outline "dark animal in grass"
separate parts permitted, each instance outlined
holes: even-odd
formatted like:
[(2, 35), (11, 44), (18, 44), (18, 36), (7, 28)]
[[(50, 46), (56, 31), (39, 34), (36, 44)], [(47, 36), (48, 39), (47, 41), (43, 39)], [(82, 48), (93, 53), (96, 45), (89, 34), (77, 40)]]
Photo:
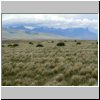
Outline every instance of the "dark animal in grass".
[(41, 44), (39, 44), (35, 47), (43, 47), (43, 45)]
[(18, 44), (14, 44), (11, 46), (15, 47), (20, 46)]
[(12, 47), (12, 44), (8, 44), (8, 47)]
[(98, 42), (95, 43), (98, 44)]
[(16, 47), (20, 45), (17, 44), (9, 44), (8, 47)]
[(51, 41), (51, 43), (54, 43), (54, 41)]
[(61, 42), (56, 44), (58, 45), (56, 46), (65, 46), (65, 43)]
[(77, 42), (77, 40), (74, 40), (74, 42)]
[(78, 45), (79, 45), (82, 43), (80, 42), (75, 43)]
[(31, 43), (30, 41), (29, 44), (33, 45), (32, 41)]
[(4, 47), (4, 45), (1, 46)]
[(67, 40), (63, 41), (66, 42), (67, 42)]

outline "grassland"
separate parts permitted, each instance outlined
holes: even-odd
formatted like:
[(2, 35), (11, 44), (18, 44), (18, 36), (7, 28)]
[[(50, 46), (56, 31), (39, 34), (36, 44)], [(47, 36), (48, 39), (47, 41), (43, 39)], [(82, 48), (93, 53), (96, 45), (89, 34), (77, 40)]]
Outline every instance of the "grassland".
[[(94, 86), (98, 85), (98, 45), (97, 41), (85, 41), (79, 40), (81, 41), (72, 40), (74, 41), (68, 40), (58, 40), (38, 41), (15, 41), (11, 40), (13, 41), (3, 41), (2, 44), (2, 85), (5, 86)], [(59, 43), (62, 42), (65, 44), (62, 46), (57, 45), (57, 43)], [(14, 45), (15, 43), (15, 47)]]

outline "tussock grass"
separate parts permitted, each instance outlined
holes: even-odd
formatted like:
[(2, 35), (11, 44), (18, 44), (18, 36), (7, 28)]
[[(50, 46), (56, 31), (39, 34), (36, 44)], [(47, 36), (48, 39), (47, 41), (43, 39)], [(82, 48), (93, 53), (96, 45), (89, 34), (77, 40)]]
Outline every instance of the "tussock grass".
[(95, 78), (90, 78), (88, 82), (89, 85), (92, 86), (90, 85), (95, 85), (97, 81), (96, 80)]
[(61, 42), (57, 43), (57, 46), (65, 46), (65, 43), (64, 42)]
[(29, 44), (33, 45), (32, 41), (31, 43), (30, 41)]
[(39, 44), (35, 47), (43, 47), (43, 45), (41, 44)]
[(8, 47), (15, 47), (19, 46), (19, 44), (8, 44)]
[(12, 47), (12, 44), (8, 44), (8, 47)]
[(14, 44), (11, 46), (15, 47), (19, 46), (19, 44)]
[(75, 43), (78, 45), (79, 45), (82, 43), (80, 42)]
[(4, 47), (4, 45), (1, 46)]
[(56, 81), (60, 82), (64, 80), (64, 75), (62, 74), (58, 74), (55, 78)]
[[(98, 79), (98, 47), (96, 43), (96, 41), (87, 41), (79, 40), (81, 41), (75, 40), (67, 40), (67, 43), (66, 40), (50, 40), (46, 41), (40, 40), (42, 41), (31, 41), (31, 44), (30, 41), (9, 41), (3, 42), (3, 45), (6, 46), (2, 48), (2, 85), (5, 86), (92, 86), (97, 85)], [(33, 42), (34, 44), (34, 45), (32, 44)], [(57, 45), (58, 43), (58, 47)], [(13, 46), (14, 44), (14, 48)]]

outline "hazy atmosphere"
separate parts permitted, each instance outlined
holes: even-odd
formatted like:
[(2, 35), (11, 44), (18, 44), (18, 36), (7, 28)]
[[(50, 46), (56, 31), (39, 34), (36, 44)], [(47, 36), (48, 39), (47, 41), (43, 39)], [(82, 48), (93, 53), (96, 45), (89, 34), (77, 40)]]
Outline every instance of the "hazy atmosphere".
[(92, 40), (96, 40), (98, 36), (98, 15), (96, 14), (3, 14), (2, 17), (2, 39), (75, 39)]
[(2, 85), (5, 86), (97, 86), (98, 84), (98, 14), (2, 14)]

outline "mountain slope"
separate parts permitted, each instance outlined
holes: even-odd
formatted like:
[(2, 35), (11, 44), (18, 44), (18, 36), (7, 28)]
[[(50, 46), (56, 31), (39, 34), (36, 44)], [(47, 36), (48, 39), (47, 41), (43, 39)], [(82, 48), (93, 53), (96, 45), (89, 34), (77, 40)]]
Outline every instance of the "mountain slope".
[(2, 37), (3, 40), (11, 39), (15, 39), (13, 40), (18, 39), (23, 39), (27, 40), (30, 39), (35, 40), (39, 40), (37, 39), (41, 40), (44, 39), (42, 40), (51, 39), (68, 39), (70, 38), (66, 38), (62, 36), (56, 34), (46, 33), (39, 33), (27, 34), (25, 31), (21, 30), (15, 30), (11, 31), (3, 30), (2, 33), (3, 34)]
[(22, 39), (20, 38), (24, 39), (26, 38), (29, 39), (75, 39), (90, 40), (94, 40), (98, 39), (98, 37), (97, 33), (91, 31), (87, 28), (69, 28), (65, 29), (57, 28), (50, 28), (42, 26), (33, 25), (29, 24), (17, 23), (19, 24), (11, 24), (3, 25), (2, 28), (3, 31), (2, 32), (3, 35), (1, 36), (4, 38), (10, 38), (10, 36), (13, 40), (13, 38), (16, 39)]

